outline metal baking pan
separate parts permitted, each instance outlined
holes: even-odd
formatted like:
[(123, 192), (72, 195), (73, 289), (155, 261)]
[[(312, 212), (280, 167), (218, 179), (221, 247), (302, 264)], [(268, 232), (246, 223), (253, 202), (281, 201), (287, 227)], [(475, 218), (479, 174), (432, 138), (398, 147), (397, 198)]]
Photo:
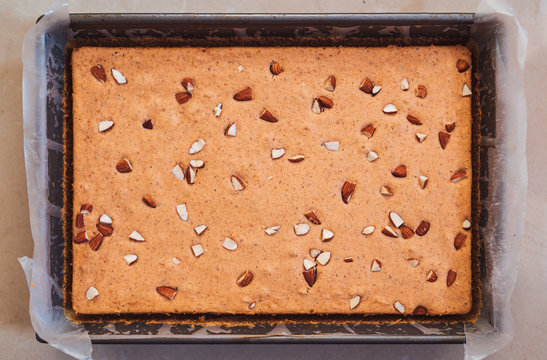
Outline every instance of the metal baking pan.
[[(116, 38), (126, 44), (139, 45), (139, 38), (155, 39), (158, 43), (177, 44), (179, 39), (200, 44), (213, 38), (222, 39), (252, 38), (260, 45), (273, 44), (281, 38), (291, 39), (300, 44), (309, 41), (318, 44), (346, 37), (362, 39), (358, 45), (450, 45), (494, 41), (486, 35), (476, 39), (472, 37), (473, 14), (422, 14), (70, 14), (70, 25), (76, 41), (100, 44), (101, 40)], [(460, 322), (399, 324), (395, 323), (361, 324), (295, 324), (240, 326), (207, 326), (187, 324), (164, 324), (137, 321), (128, 323), (82, 323), (94, 343), (465, 343), (464, 323)], [(63, 253), (65, 246), (61, 210), (63, 203), (63, 109), (48, 105), (47, 114), (48, 161), (50, 218), (49, 226), (50, 248), (50, 273), (61, 289), (63, 285)], [(495, 132), (495, 92), (493, 59), (486, 53), (474, 52), (474, 66), (480, 76), (481, 88), (489, 89), (480, 94), (480, 132), (491, 137)], [(61, 74), (65, 71), (58, 64), (65, 64), (65, 42), (56, 38), (55, 34), (46, 33), (44, 38), (49, 60), (44, 65), (47, 74)], [(477, 185), (481, 192), (481, 198), (488, 195), (487, 171), (487, 146), (480, 153), (480, 180)], [(63, 84), (57, 80), (48, 81), (48, 96), (63, 94)], [(56, 289), (51, 289), (52, 305), (63, 306), (63, 294)], [(489, 321), (491, 299), (482, 299), (483, 307), (480, 316)], [(480, 227), (486, 226), (488, 219), (488, 209), (481, 209)], [(479, 145), (475, 143), (473, 150), (479, 155)]]

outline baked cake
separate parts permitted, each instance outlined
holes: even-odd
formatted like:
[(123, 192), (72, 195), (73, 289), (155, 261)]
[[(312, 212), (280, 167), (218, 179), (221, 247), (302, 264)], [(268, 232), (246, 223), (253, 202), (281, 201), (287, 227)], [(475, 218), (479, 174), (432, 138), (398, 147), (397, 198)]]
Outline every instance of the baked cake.
[(463, 46), (327, 48), (301, 47), (144, 48), (80, 47), (72, 52), (73, 150), (73, 187), (72, 304), (77, 314), (145, 313), (201, 313), (258, 314), (341, 313), (425, 315), (464, 314), (471, 310), (471, 88), (470, 52)]

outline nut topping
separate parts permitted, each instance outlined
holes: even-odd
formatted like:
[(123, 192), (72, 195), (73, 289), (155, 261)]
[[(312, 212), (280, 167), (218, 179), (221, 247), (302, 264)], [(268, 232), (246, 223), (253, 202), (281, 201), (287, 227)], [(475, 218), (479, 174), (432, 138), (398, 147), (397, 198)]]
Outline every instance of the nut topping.
[(176, 257), (174, 257), (170, 260), (174, 263), (173, 264), (177, 265), (181, 264), (181, 261)]
[(107, 224), (98, 223), (97, 225), (96, 223), (96, 227), (99, 232), (100, 233), (105, 237), (111, 236), (112, 235), (114, 230), (112, 226), (113, 225)]
[(191, 248), (195, 257), (197, 258), (203, 254), (205, 252), (202, 245), (200, 244), (194, 244), (196, 245), (192, 245)]
[(422, 85), (418, 85), (417, 89), (416, 87), (415, 95), (419, 98), (425, 99), (427, 96), (427, 91), (426, 87)]
[(126, 78), (119, 70), (115, 69), (111, 69), (111, 71), (112, 75), (117, 83), (121, 85), (121, 84), (125, 84), (127, 83), (127, 79)]
[(383, 112), (387, 114), (393, 114), (397, 113), (397, 108), (392, 104), (388, 104), (383, 108)]
[(294, 227), (294, 231), (297, 236), (301, 236), (304, 235), (308, 233), (310, 229), (310, 227), (308, 224), (302, 223), (300, 224), (295, 224)]
[(88, 300), (92, 300), (97, 296), (99, 295), (99, 292), (95, 287), (91, 286), (91, 288), (90, 286), (86, 292), (86, 297)]
[(407, 91), (409, 88), (409, 83), (407, 79), (408, 78), (404, 78), (401, 82), (401, 86), (400, 86), (402, 91)]
[(398, 301), (397, 301), (393, 304), (395, 309), (402, 314), (405, 312), (405, 306), (401, 303)]
[(246, 187), (246, 185), (241, 178), (235, 175), (232, 175), (231, 178), (232, 185), (235, 191), (241, 191), (245, 189)]
[(200, 139), (196, 141), (191, 145), (191, 146), (188, 153), (191, 155), (195, 154), (199, 152), (203, 149), (206, 144), (205, 140), (204, 139)]
[(80, 209), (80, 213), (85, 214), (91, 213), (93, 208), (93, 205), (86, 203), (85, 203), (81, 205)]
[(176, 205), (176, 210), (180, 218), (184, 221), (188, 221), (188, 214), (186, 206), (186, 204), (179, 204), (181, 205)]
[(454, 246), (456, 250), (458, 250), (463, 246), (465, 241), (467, 237), (467, 235), (462, 233), (458, 233), (455, 238), (454, 241)]
[(144, 237), (138, 232), (137, 231), (133, 231), (129, 236), (129, 238), (130, 240), (142, 242), (145, 241)]
[(316, 263), (315, 262), (310, 260), (306, 258), (305, 257), (303, 261), (303, 265), (305, 269), (305, 270), (309, 270), (315, 267), (316, 265)]
[(320, 106), (323, 108), (329, 109), (333, 107), (334, 104), (332, 100), (329, 98), (325, 96), (320, 96), (317, 98), (317, 102), (318, 100)]
[(154, 199), (149, 195), (145, 195), (142, 197), (142, 201), (148, 206), (152, 208), (156, 208), (157, 205)]
[(228, 237), (227, 236), (224, 240), (223, 245), (224, 248), (231, 251), (235, 251), (236, 250), (238, 246), (237, 242), (232, 239)]
[(361, 129), (361, 133), (369, 138), (370, 138), (374, 135), (375, 129), (375, 127), (371, 124), (369, 124), (367, 125)]
[(381, 271), (381, 267), (382, 265), (380, 261), (376, 259), (374, 259), (371, 265), (371, 271), (373, 272), (377, 272)]
[(104, 121), (100, 121), (98, 127), (99, 132), (106, 132), (112, 128), (115, 122), (106, 120)]
[(89, 239), (89, 238), (86, 231), (82, 231), (74, 236), (73, 241), (73, 242), (77, 244), (84, 243), (90, 240)]
[(419, 261), (416, 259), (410, 258), (412, 259), (407, 259), (407, 262), (413, 267), (417, 267), (419, 265)]
[(245, 271), (245, 272), (241, 274), (237, 280), (237, 285), (241, 287), (245, 287), (249, 285), (253, 279), (253, 273), (249, 271)]
[(272, 113), (265, 109), (260, 113), (259, 118), (267, 122), (274, 123), (278, 122), (278, 120)]
[(400, 216), (396, 213), (394, 212), (390, 212), (389, 215), (390, 219), (395, 226), (396, 228), (400, 228), (404, 223), (404, 222)]
[(305, 158), (305, 156), (301, 154), (300, 154), (288, 158), (289, 162), (296, 163), (303, 161)]
[(202, 160), (198, 160), (192, 159), (194, 160), (190, 160), (189, 165), (195, 169), (203, 168), (205, 165), (204, 161)]
[(382, 234), (386, 235), (386, 236), (394, 238), (398, 238), (399, 236), (395, 230), (394, 230), (388, 225), (387, 225), (381, 230)]
[(405, 165), (399, 165), (392, 171), (392, 175), (395, 177), (399, 178), (403, 178), (407, 176), (407, 172), (406, 167)]
[(435, 272), (431, 270), (427, 273), (426, 280), (428, 282), (435, 282), (437, 280), (437, 276)]
[(358, 306), (360, 302), (361, 298), (358, 294), (357, 296), (352, 297), (350, 300), (350, 310), (352, 310)]
[(375, 161), (379, 158), (378, 154), (374, 151), (369, 151), (366, 156), (366, 158), (369, 162), (373, 162)]
[(457, 275), (457, 273), (451, 269), (450, 269), (447, 274), (447, 278), (446, 281), (447, 287), (448, 287), (452, 286), (456, 279)]
[(323, 109), (320, 104), (318, 99), (316, 98), (314, 98), (311, 109), (313, 113), (320, 114), (323, 110)]
[(468, 85), (465, 83), (464, 83), (462, 91), (462, 97), (472, 96), (472, 92)]
[(116, 168), (116, 170), (121, 173), (128, 173), (132, 171), (132, 166), (128, 159), (127, 158), (123, 158), (117, 163)]
[(372, 94), (372, 93), (374, 86), (371, 80), (367, 77), (362, 82), (359, 87), (359, 89), (367, 94)]
[(191, 99), (192, 95), (190, 92), (177, 92), (175, 95), (176, 100), (179, 104), (183, 104), (187, 102)]
[(178, 289), (175, 287), (164, 286), (160, 286), (156, 288), (156, 289), (159, 294), (165, 297), (169, 300), (173, 300), (176, 295)]
[(472, 224), (471, 223), (468, 219), (466, 219), (463, 221), (462, 228), (465, 230), (467, 230), (471, 229)]
[(419, 118), (411, 114), (408, 114), (407, 117), (407, 119), (411, 124), (416, 125), (422, 125), (422, 123), (419, 119)]
[(445, 129), (448, 133), (452, 132), (455, 128), (456, 124), (455, 125), (455, 121), (448, 123), (445, 124)]
[(96, 65), (92, 67), (91, 66), (90, 70), (93, 76), (99, 81), (103, 83), (106, 81), (106, 74), (104, 68), (103, 69), (102, 65)]
[(198, 236), (202, 234), (207, 228), (207, 225), (199, 225), (194, 228), (194, 229), (196, 233)]
[(331, 253), (328, 251), (324, 251), (326, 252), (322, 252), (317, 256), (316, 261), (320, 264), (324, 266), (328, 263), (331, 257)]
[(349, 256), (351, 257), (345, 257), (343, 260), (344, 262), (349, 263), (353, 262), (353, 257)]
[(239, 101), (249, 101), (253, 99), (252, 91), (250, 87), (246, 88), (237, 92), (233, 97), (234, 100)]
[(106, 214), (102, 214), (99, 218), (99, 223), (103, 224), (112, 225), (113, 223), (113, 221), (111, 217)]
[(385, 196), (392, 196), (393, 194), (393, 193), (390, 188), (391, 187), (386, 186), (382, 186), (380, 190), (380, 194), (381, 194)]
[(235, 137), (237, 133), (237, 130), (236, 123), (232, 122), (231, 123), (230, 122), (226, 128), (225, 127), (224, 135), (227, 136)]
[(323, 242), (327, 242), (333, 239), (334, 235), (334, 234), (331, 230), (327, 229), (322, 229), (321, 236), (321, 241)]
[(304, 214), (304, 215), (310, 222), (316, 225), (322, 224), (317, 214), (314, 210), (311, 210)]
[(76, 216), (75, 226), (78, 228), (83, 228), (85, 227), (84, 220), (84, 214), (82, 213), (78, 213)]
[(151, 130), (153, 129), (153, 124), (151, 119), (149, 119), (145, 120), (142, 124), (142, 127), (146, 129)]
[(440, 144), (443, 150), (444, 149), (445, 149), (448, 143), (450, 138), (450, 134), (446, 132), (442, 131), (438, 134)]
[(427, 311), (427, 309), (425, 307), (421, 306), (417, 306), (412, 313), (414, 315), (426, 315)]
[(181, 81), (181, 85), (185, 88), (187, 92), (192, 93), (192, 92), (195, 88), (195, 86), (193, 80), (190, 78), (185, 78)]
[(458, 59), (458, 60), (456, 64), (457, 71), (461, 73), (464, 72), (470, 68), (470, 66), (468, 62), (466, 60), (462, 59)]
[(323, 142), (322, 145), (328, 150), (333, 151), (337, 151), (339, 148), (339, 142), (337, 141), (326, 141), (328, 142)]
[(427, 135), (427, 134), (420, 133), (416, 133), (416, 137), (418, 141), (419, 142), (421, 143), (426, 139)]
[(137, 261), (138, 257), (137, 255), (133, 254), (128, 254), (122, 257), (128, 266), (131, 265)]
[(326, 81), (324, 85), (324, 88), (328, 91), (332, 92), (335, 90), (336, 86), (336, 79), (332, 74)]
[(314, 268), (303, 272), (303, 275), (306, 282), (310, 288), (315, 284), (317, 277), (317, 269), (316, 267)]
[(280, 226), (278, 225), (276, 226), (272, 226), (265, 229), (266, 234), (271, 236), (272, 235), (276, 233), (280, 228)]
[(171, 171), (174, 176), (181, 181), (185, 179), (184, 170), (181, 164), (176, 164), (172, 170)]
[(382, 86), (374, 86), (372, 90), (372, 95), (373, 97), (377, 95), (379, 93), (382, 88)]
[(369, 225), (370, 226), (366, 226), (362, 231), (362, 234), (365, 235), (369, 235), (373, 233), (375, 229), (375, 226)]
[(320, 255), (322, 251), (318, 249), (310, 249), (310, 253), (309, 251), (311, 257), (315, 259), (315, 257), (316, 259), (318, 255), (319, 257), (319, 253)]
[(186, 179), (188, 184), (194, 184), (195, 182), (196, 175), (196, 171), (193, 167), (189, 166), (186, 170)]
[(428, 178), (426, 176), (420, 175), (419, 178), (419, 183), (421, 188), (424, 190), (428, 183)]
[(450, 181), (454, 183), (456, 183), (466, 178), (467, 176), (466, 170), (465, 169), (461, 169), (457, 171), (450, 177)]
[(348, 204), (351, 199), (353, 195), (355, 190), (356, 184), (346, 181), (345, 182), (342, 187), (341, 190), (342, 199), (344, 203)]
[(272, 159), (277, 159), (282, 157), (285, 153), (285, 149), (283, 148), (273, 148), (271, 154)]
[(94, 251), (97, 251), (102, 243), (104, 237), (103, 236), (101, 233), (97, 233), (89, 242), (89, 244), (90, 248)]
[(281, 65), (281, 64), (275, 61), (271, 61), (273, 62), (270, 65), (270, 70), (273, 75), (277, 75), (281, 74), (284, 70), (284, 69)]
[(215, 117), (220, 117), (222, 111), (222, 107), (223, 107), (222, 103), (218, 103), (220, 104), (217, 104), (213, 110), (213, 113)]
[(414, 232), (409, 226), (405, 225), (404, 225), (400, 228), (403, 239), (407, 239), (411, 238), (414, 234)]
[(422, 221), (416, 229), (416, 234), (420, 236), (422, 236), (426, 235), (430, 228), (430, 224), (429, 222), (424, 220), (425, 221)]

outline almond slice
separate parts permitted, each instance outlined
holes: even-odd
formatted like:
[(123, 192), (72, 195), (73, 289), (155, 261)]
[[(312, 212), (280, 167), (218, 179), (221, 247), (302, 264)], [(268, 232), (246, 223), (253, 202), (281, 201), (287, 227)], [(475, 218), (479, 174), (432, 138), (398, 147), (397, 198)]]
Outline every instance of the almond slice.
[(455, 281), (457, 277), (457, 272), (453, 271), (454, 270), (450, 269), (447, 274), (447, 278), (446, 281), (447, 287), (448, 287), (452, 286)]
[(235, 191), (241, 191), (245, 189), (246, 187), (246, 185), (241, 178), (235, 175), (232, 175), (231, 178), (232, 185)]
[(460, 71), (460, 73), (464, 72), (470, 68), (470, 66), (468, 62), (466, 60), (462, 59), (458, 59), (456, 63), (456, 67), (459, 73)]
[(149, 119), (145, 120), (142, 124), (142, 127), (146, 129), (151, 130), (153, 129), (153, 124), (151, 119)]
[(344, 203), (348, 204), (352, 197), (354, 193), (356, 186), (356, 184), (347, 181), (346, 180), (341, 189), (341, 193), (342, 199)]
[(105, 214), (102, 214), (99, 218), (99, 224), (103, 224), (112, 225), (112, 218), (109, 216)]
[(366, 158), (369, 162), (373, 162), (375, 161), (379, 158), (378, 154), (374, 151), (369, 151), (366, 156)]
[(233, 97), (234, 100), (239, 101), (249, 101), (253, 99), (252, 91), (251, 88), (248, 87), (244, 89), (237, 92)]
[(394, 230), (388, 225), (386, 225), (382, 230), (382, 234), (386, 235), (386, 236), (394, 238), (398, 238), (399, 236), (395, 230)]
[(471, 223), (468, 219), (466, 219), (463, 221), (462, 228), (465, 230), (467, 230), (471, 229), (472, 224)]
[(301, 154), (300, 154), (288, 158), (289, 162), (296, 163), (303, 161), (305, 158), (305, 156)]
[(418, 86), (415, 91), (415, 93), (416, 97), (424, 99), (427, 97), (427, 88), (423, 85), (418, 85)]
[(245, 287), (249, 285), (253, 279), (253, 273), (248, 270), (241, 274), (237, 280), (237, 285), (241, 287)]
[(278, 225), (276, 226), (272, 226), (265, 229), (266, 234), (271, 236), (272, 235), (276, 233), (280, 228), (280, 226)]
[(213, 113), (215, 117), (220, 117), (222, 111), (223, 105), (222, 103), (218, 103), (213, 110)]
[(235, 251), (238, 247), (238, 246), (237, 242), (232, 239), (228, 237), (227, 236), (224, 240), (223, 245), (224, 248), (231, 251)]
[(204, 252), (204, 249), (202, 245), (200, 244), (194, 244), (196, 245), (192, 245), (191, 248), (193, 253), (196, 258), (200, 257)]
[(84, 215), (83, 213), (79, 213), (76, 215), (75, 226), (78, 228), (84, 228), (85, 226), (84, 219)]
[(84, 214), (88, 214), (92, 212), (93, 206), (93, 205), (86, 203), (85, 203), (81, 205), (80, 209), (80, 213)]
[(152, 208), (156, 208), (157, 205), (154, 199), (149, 195), (145, 195), (142, 197), (142, 201), (148, 206)]
[(323, 242), (327, 242), (333, 239), (334, 235), (334, 234), (331, 230), (327, 229), (322, 229), (321, 236), (321, 241)]
[(450, 181), (454, 183), (456, 183), (463, 180), (467, 177), (467, 174), (465, 169), (461, 169), (457, 171), (450, 177)]
[(224, 135), (227, 136), (235, 137), (237, 133), (237, 130), (236, 123), (232, 122), (231, 123), (230, 122), (226, 128), (225, 127)]
[(472, 96), (472, 92), (468, 85), (465, 82), (462, 89), (462, 97)]
[(402, 91), (405, 91), (409, 89), (409, 83), (407, 79), (408, 78), (404, 78), (401, 82), (401, 83), (400, 87)]
[(429, 282), (435, 282), (437, 280), (437, 276), (435, 272), (432, 270), (430, 270), (427, 275), (426, 277), (426, 281)]
[(102, 65), (96, 65), (92, 67), (91, 66), (90, 70), (93, 76), (99, 81), (103, 83), (105, 83), (105, 82), (107, 78), (106, 73)]
[(403, 239), (407, 239), (411, 238), (414, 234), (414, 232), (409, 226), (405, 225), (404, 225), (400, 228)]
[(458, 233), (455, 238), (454, 241), (454, 246), (456, 250), (459, 250), (464, 244), (467, 237), (467, 235), (462, 233)]
[(271, 154), (272, 159), (277, 159), (282, 157), (285, 153), (285, 149), (283, 148), (273, 148)]
[(317, 256), (316, 261), (320, 264), (324, 266), (329, 262), (331, 257), (331, 253), (328, 251), (324, 251), (326, 252), (322, 252)]
[(265, 109), (260, 113), (259, 118), (267, 122), (274, 123), (278, 122), (278, 120), (272, 113)]
[(322, 106), (320, 104), (318, 99), (316, 98), (314, 98), (311, 109), (313, 113), (320, 114), (323, 110)]
[(371, 271), (373, 272), (377, 272), (381, 271), (381, 267), (382, 265), (380, 261), (376, 259), (374, 259), (371, 265)]
[(116, 168), (116, 170), (121, 173), (128, 173), (132, 171), (132, 166), (128, 159), (127, 158), (123, 158), (117, 163)]
[(181, 81), (181, 85), (186, 89), (187, 92), (193, 93), (192, 92), (195, 88), (195, 86), (193, 80), (190, 78), (185, 78)]
[(104, 121), (100, 121), (98, 126), (98, 130), (101, 132), (105, 132), (109, 130), (113, 127), (114, 123), (115, 122), (106, 120)]
[(331, 151), (337, 151), (339, 148), (339, 142), (337, 141), (326, 141), (328, 142), (323, 142), (322, 145), (327, 149)]
[(316, 267), (314, 268), (303, 272), (303, 275), (306, 282), (310, 288), (315, 284), (317, 277), (317, 269)]
[(372, 93), (374, 86), (371, 80), (367, 77), (361, 83), (359, 87), (360, 90), (367, 94), (372, 94)]
[(277, 75), (281, 74), (284, 70), (284, 69), (280, 63), (275, 61), (272, 61), (271, 65), (270, 63), (270, 71), (273, 75)]
[(304, 215), (310, 222), (317, 225), (321, 224), (321, 222), (317, 214), (314, 210), (311, 210), (304, 214)]
[(128, 254), (122, 257), (128, 266), (131, 265), (137, 261), (138, 257), (136, 254)]
[(188, 214), (186, 204), (179, 204), (181, 205), (176, 205), (176, 210), (181, 220), (186, 221), (184, 222), (188, 221)]
[(119, 70), (115, 69), (111, 69), (111, 71), (112, 75), (117, 83), (121, 85), (121, 84), (125, 84), (127, 83), (127, 79), (126, 78)]
[(407, 114), (407, 119), (411, 124), (420, 126), (422, 123), (419, 118), (411, 114)]
[(329, 98), (325, 96), (319, 96), (317, 99), (317, 100), (322, 108), (330, 109), (332, 108), (334, 104), (332, 100)]
[(420, 175), (419, 178), (419, 183), (421, 188), (424, 190), (428, 183), (428, 178), (426, 176)]
[(407, 170), (405, 165), (399, 165), (393, 170), (392, 171), (392, 175), (395, 177), (399, 178), (403, 178), (407, 176)]
[(382, 86), (374, 86), (372, 90), (372, 95), (373, 97), (377, 95), (379, 93), (382, 88)]
[(422, 236), (426, 235), (430, 228), (430, 224), (428, 221), (422, 220), (419, 225), (416, 229), (416, 234), (420, 236)]
[(188, 184), (194, 184), (195, 182), (196, 175), (196, 171), (193, 167), (189, 166), (188, 166), (186, 170), (186, 179)]
[(448, 143), (450, 138), (450, 134), (446, 132), (442, 131), (438, 134), (440, 144), (443, 150), (444, 149), (445, 149)]
[(91, 286), (91, 288), (90, 286), (86, 292), (86, 297), (88, 300), (92, 300), (97, 296), (99, 295), (99, 292), (95, 287)]
[(177, 265), (181, 264), (181, 261), (176, 257), (174, 257), (170, 260), (174, 263), (173, 264)]
[(358, 306), (360, 302), (361, 298), (359, 295), (358, 295), (351, 298), (349, 303), (350, 307), (350, 310), (352, 310)]
[(420, 133), (416, 133), (416, 137), (418, 141), (419, 142), (421, 143), (426, 139), (427, 135), (428, 134)]
[(205, 140), (204, 139), (200, 139), (196, 141), (191, 145), (191, 146), (188, 153), (191, 155), (195, 154), (199, 152), (203, 149), (206, 144)]
[(393, 114), (397, 113), (397, 108), (392, 104), (388, 104), (383, 108), (383, 112), (387, 114)]
[(393, 194), (392, 190), (387, 186), (382, 186), (380, 190), (380, 194), (384, 195), (385, 196), (392, 196)]
[(97, 251), (102, 243), (104, 236), (100, 233), (98, 233), (89, 241), (89, 245), (92, 251)]
[(199, 225), (195, 227), (194, 228), (194, 229), (196, 233), (198, 236), (202, 234), (207, 228), (207, 225)]
[(130, 240), (142, 242), (145, 241), (144, 237), (138, 232), (137, 231), (133, 231), (129, 236), (129, 238)]
[(347, 263), (353, 262), (353, 257), (349, 256), (351, 257), (346, 257), (342, 260)]
[(103, 236), (107, 237), (112, 235), (114, 230), (111, 224), (105, 224), (99, 223), (95, 225), (97, 229)]
[(327, 91), (334, 92), (334, 91), (336, 87), (336, 79), (332, 74), (326, 81), (324, 85), (324, 87)]
[(251, 310), (255, 308), (256, 307), (256, 303), (254, 302), (253, 302), (249, 305), (249, 309), (251, 309)]
[(203, 168), (205, 165), (204, 161), (202, 160), (190, 160), (189, 165), (195, 169)]
[(393, 303), (395, 309), (402, 314), (404, 314), (405, 310), (405, 306), (403, 304), (398, 301), (396, 301), (395, 303), (394, 301), (394, 305)]
[(305, 269), (305, 270), (309, 270), (315, 267), (316, 265), (316, 263), (315, 262), (310, 260), (306, 258), (305, 257), (303, 261), (303, 265)]
[(77, 244), (84, 243), (90, 240), (89, 239), (89, 238), (86, 231), (82, 231), (74, 236), (73, 241), (73, 242)]
[(156, 288), (156, 289), (159, 294), (163, 296), (169, 300), (173, 300), (177, 293), (177, 290), (179, 290), (175, 287), (164, 286), (160, 286)]
[(445, 124), (445, 130), (450, 133), (451, 132), (455, 129), (456, 123), (455, 125), (455, 121), (448, 123)]
[(316, 258), (317, 258), (322, 251), (318, 249), (310, 249), (310, 253), (309, 251), (311, 257), (315, 259)]
[(172, 170), (171, 171), (174, 176), (181, 181), (185, 179), (184, 170), (181, 164), (176, 164)]
[(176, 100), (179, 104), (183, 104), (187, 102), (191, 99), (192, 95), (190, 92), (176, 92), (175, 95)]
[(413, 267), (417, 267), (419, 265), (419, 261), (416, 259), (410, 258), (412, 259), (407, 259), (407, 262)]
[(305, 235), (309, 232), (310, 228), (311, 227), (307, 224), (303, 223), (299, 224), (295, 224), (294, 227), (294, 231), (297, 236), (300, 236)]
[(421, 306), (417, 306), (412, 313), (412, 315), (417, 315), (419, 316), (426, 315), (427, 311), (427, 309), (425, 307)]
[(369, 124), (367, 125), (361, 129), (361, 133), (369, 138), (370, 138), (374, 135), (375, 129), (375, 127), (371, 124)]
[(362, 231), (362, 234), (367, 235), (369, 235), (373, 233), (375, 229), (375, 226), (369, 225), (370, 226), (366, 226)]
[(404, 222), (400, 216), (396, 213), (394, 212), (390, 212), (389, 215), (390, 219), (395, 226), (396, 228), (400, 228), (404, 223)]

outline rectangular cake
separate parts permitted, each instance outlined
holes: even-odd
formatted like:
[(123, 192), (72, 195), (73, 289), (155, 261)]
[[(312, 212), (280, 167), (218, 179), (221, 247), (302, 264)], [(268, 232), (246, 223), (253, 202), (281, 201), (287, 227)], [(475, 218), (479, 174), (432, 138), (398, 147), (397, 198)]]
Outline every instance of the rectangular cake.
[(381, 314), (428, 315), (465, 314), (471, 310), (471, 127), (471, 77), (469, 49), (461, 46), (432, 46), (428, 47), (220, 47), (212, 48), (80, 47), (72, 52), (73, 235), (71, 296), (74, 311), (83, 314), (152, 313), (295, 314)]

